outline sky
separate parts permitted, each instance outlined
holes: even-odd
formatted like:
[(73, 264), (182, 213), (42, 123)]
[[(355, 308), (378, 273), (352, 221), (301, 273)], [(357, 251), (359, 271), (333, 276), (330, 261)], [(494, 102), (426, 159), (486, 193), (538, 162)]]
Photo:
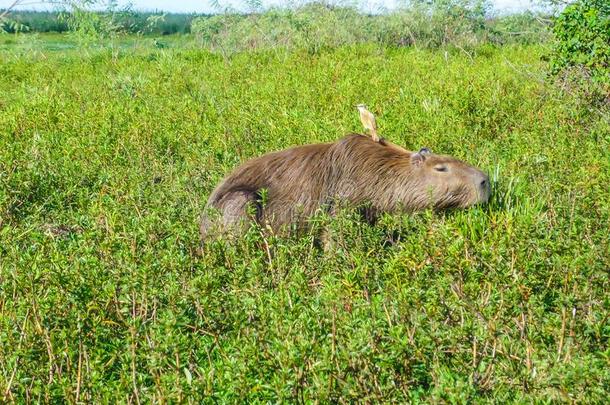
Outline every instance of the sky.
[[(160, 10), (170, 12), (189, 12), (210, 13), (218, 9), (213, 6), (213, 1), (206, 0), (118, 0), (119, 5), (125, 5), (131, 3), (135, 9), (146, 11)], [(496, 10), (505, 12), (516, 11), (521, 11), (529, 8), (533, 8), (532, 0), (490, 0)], [(393, 9), (401, 0), (363, 0), (361, 1), (351, 1), (352, 4), (356, 3), (360, 4), (362, 9), (366, 11), (373, 12), (382, 9)], [(238, 7), (246, 2), (242, 0), (217, 0), (216, 2), (221, 8), (230, 7)], [(303, 3), (304, 0), (299, 1), (273, 0), (261, 0), (264, 6), (275, 5), (287, 2), (293, 4)], [(50, 6), (42, 7), (38, 4), (43, 2), (27, 1), (23, 8), (47, 9)], [(0, 9), (4, 8), (13, 3), (13, 0), (0, 0)], [(350, 3), (350, 1), (346, 1), (342, 3)]]

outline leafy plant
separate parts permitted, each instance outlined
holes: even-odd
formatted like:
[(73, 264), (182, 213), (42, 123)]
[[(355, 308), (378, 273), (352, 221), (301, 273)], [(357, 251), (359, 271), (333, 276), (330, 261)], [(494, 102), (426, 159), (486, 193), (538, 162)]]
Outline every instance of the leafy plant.
[(14, 32), (27, 31), (27, 27), (14, 20), (9, 17), (13, 9), (23, 3), (23, 0), (15, 0), (6, 7), (6, 8), (0, 11), (0, 33), (10, 32)]
[(610, 83), (610, 3), (606, 0), (578, 0), (568, 5), (564, 10), (554, 21), (553, 32), (557, 40), (554, 49), (551, 61), (552, 72), (556, 74), (570, 67), (580, 67), (586, 69), (591, 75), (594, 80)]
[[(102, 0), (72, 0), (66, 2), (66, 11), (62, 16), (69, 26), (70, 32), (74, 35), (84, 44), (96, 43), (102, 40), (114, 40), (118, 35), (127, 31), (124, 26), (120, 21), (120, 17), (129, 12), (130, 8), (126, 6), (121, 9), (116, 1), (107, 2)], [(104, 11), (100, 12), (96, 7), (104, 7)]]

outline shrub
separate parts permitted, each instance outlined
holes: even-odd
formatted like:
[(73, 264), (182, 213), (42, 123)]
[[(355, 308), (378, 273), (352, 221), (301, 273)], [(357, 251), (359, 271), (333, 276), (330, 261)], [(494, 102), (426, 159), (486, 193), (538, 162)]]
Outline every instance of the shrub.
[(304, 47), (314, 51), (324, 48), (369, 42), (393, 46), (415, 45), (427, 48), (433, 48), (452, 44), (461, 47), (475, 45), (486, 40), (486, 22), (487, 2), (483, 0), (439, 0), (431, 2), (418, 1), (394, 12), (376, 15), (365, 15), (353, 7), (342, 7), (332, 6), (322, 3), (312, 3), (296, 8), (278, 8), (250, 15), (230, 14), (196, 18), (192, 24), (191, 31), (199, 37), (203, 45), (234, 51), (252, 48), (267, 48), (279, 46), (290, 47)]
[(552, 72), (556, 74), (570, 67), (584, 68), (595, 81), (610, 83), (610, 3), (606, 0), (577, 0), (576, 2), (566, 7), (564, 11), (557, 17), (552, 31), (557, 39), (551, 61)]
[(487, 23), (489, 27), (490, 35), (489, 41), (498, 44), (508, 44), (512, 43), (527, 44), (535, 44), (548, 41), (551, 35), (549, 27), (550, 20), (544, 14), (536, 13), (531, 11), (527, 11), (522, 13), (512, 14), (490, 19)]
[(263, 13), (246, 15), (232, 13), (194, 19), (190, 30), (197, 35), (204, 45), (230, 51), (237, 51), (254, 48), (271, 48), (276, 47), (299, 48), (307, 48), (315, 52), (325, 47), (332, 47), (363, 42), (367, 40), (368, 22), (368, 17), (358, 13), (354, 8), (340, 7), (333, 7), (318, 3), (312, 3), (296, 9), (282, 8), (273, 8)]

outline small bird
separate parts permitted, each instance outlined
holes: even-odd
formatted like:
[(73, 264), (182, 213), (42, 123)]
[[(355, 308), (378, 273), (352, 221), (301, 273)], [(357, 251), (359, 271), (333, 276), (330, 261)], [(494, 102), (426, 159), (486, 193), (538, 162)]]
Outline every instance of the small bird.
[(368, 110), (364, 104), (360, 104), (356, 106), (359, 111), (361, 121), (365, 129), (369, 131), (372, 138), (376, 143), (380, 141), (379, 135), (378, 137), (377, 130), (375, 116)]

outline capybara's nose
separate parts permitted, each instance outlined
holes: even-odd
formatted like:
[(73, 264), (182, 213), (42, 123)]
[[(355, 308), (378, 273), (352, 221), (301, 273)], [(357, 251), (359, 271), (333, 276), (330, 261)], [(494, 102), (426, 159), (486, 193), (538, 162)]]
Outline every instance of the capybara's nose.
[(478, 181), (479, 183), (479, 189), (478, 193), (480, 201), (484, 202), (488, 201), (491, 192), (490, 183), (489, 177), (485, 174), (481, 172), (481, 176)]

